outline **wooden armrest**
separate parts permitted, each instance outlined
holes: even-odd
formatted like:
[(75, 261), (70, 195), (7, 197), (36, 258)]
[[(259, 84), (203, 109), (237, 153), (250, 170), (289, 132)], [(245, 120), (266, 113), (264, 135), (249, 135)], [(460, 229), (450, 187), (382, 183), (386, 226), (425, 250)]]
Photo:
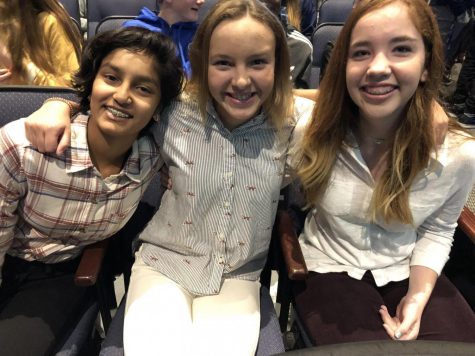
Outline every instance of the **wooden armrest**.
[(460, 216), (458, 220), (458, 223), (461, 230), (469, 237), (471, 241), (475, 243), (475, 216), (469, 209), (464, 207)]
[(295, 232), (293, 228), (292, 222), (290, 217), (286, 211), (278, 211), (278, 221), (277, 232), (279, 236), (284, 260), (287, 268), (287, 273), (290, 280), (303, 280), (307, 278), (308, 272), (300, 246)]
[(109, 243), (108, 238), (85, 247), (78, 267), (76, 271), (74, 281), (77, 286), (86, 287), (95, 285), (101, 268), (102, 263), (107, 247)]

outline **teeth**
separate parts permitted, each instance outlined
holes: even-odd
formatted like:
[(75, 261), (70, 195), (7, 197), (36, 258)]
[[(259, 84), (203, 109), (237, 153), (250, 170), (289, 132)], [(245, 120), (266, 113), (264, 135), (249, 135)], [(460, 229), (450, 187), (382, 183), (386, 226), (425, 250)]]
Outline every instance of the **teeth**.
[(384, 87), (366, 87), (366, 91), (371, 94), (378, 95), (382, 95), (386, 94), (390, 92), (394, 89), (392, 86), (388, 86)]
[(108, 107), (107, 110), (115, 116), (117, 117), (124, 118), (128, 119), (132, 117), (131, 115), (125, 113), (111, 107)]
[(231, 95), (234, 96), (232, 97), (239, 100), (242, 101), (248, 100), (252, 95), (252, 93), (247, 93), (249, 94), (235, 94)]

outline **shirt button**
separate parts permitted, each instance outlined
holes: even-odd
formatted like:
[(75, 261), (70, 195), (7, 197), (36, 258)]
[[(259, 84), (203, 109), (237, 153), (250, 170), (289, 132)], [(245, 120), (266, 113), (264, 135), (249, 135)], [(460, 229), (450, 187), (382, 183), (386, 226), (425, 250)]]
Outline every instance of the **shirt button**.
[(230, 205), (230, 203), (226, 201), (225, 203), (224, 201), (224, 206), (227, 207), (231, 206)]

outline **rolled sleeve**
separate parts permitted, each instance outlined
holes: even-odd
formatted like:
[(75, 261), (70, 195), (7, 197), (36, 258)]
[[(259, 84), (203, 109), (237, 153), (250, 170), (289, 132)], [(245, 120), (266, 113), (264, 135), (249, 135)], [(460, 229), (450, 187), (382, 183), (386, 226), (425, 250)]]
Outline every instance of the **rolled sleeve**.
[(454, 232), (457, 226), (457, 221), (469, 194), (475, 182), (475, 177), (474, 158), (470, 157), (462, 163), (456, 175), (453, 176), (452, 192), (442, 206), (427, 218), (421, 226), (417, 229), (418, 237), (411, 259), (410, 266), (419, 265), (427, 267), (433, 270), (439, 275), (448, 259), (453, 240)]

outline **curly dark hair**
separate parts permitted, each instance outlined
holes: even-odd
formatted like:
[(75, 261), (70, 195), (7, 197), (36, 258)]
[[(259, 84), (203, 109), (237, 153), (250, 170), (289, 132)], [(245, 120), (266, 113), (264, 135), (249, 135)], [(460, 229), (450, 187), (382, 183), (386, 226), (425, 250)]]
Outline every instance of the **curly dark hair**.
[(182, 67), (177, 55), (177, 50), (172, 40), (167, 36), (160, 33), (137, 27), (127, 27), (101, 33), (97, 34), (88, 45), (84, 48), (80, 68), (73, 78), (73, 85), (76, 90), (80, 100), (80, 111), (87, 112), (90, 107), (90, 97), (92, 90), (94, 80), (97, 74), (103, 59), (113, 51), (117, 49), (124, 49), (135, 52), (141, 52), (153, 57), (158, 65), (160, 84), (160, 100), (159, 111), (163, 110), (167, 105), (181, 93), (184, 82), (184, 77)]

